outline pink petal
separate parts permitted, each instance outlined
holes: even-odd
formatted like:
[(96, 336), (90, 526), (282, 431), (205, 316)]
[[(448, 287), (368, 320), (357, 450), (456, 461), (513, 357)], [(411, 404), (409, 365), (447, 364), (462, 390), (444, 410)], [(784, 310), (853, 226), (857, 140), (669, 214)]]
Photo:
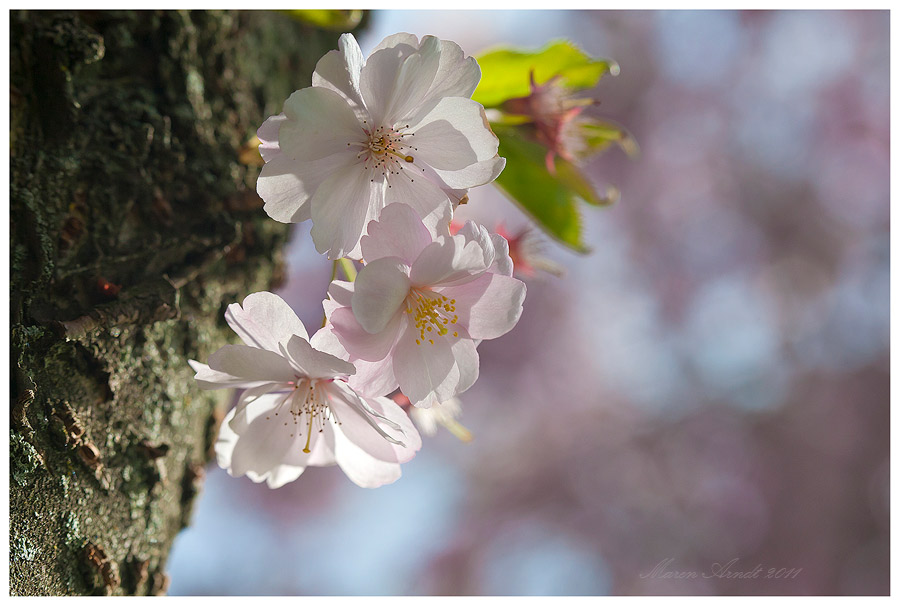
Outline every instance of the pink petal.
[(461, 285), (435, 289), (443, 295), (456, 300), (455, 306), (460, 325), (466, 329), (472, 339), (491, 339), (499, 337), (513, 328), (521, 316), (526, 290), (525, 284), (518, 279), (494, 273), (486, 272), (474, 280)]
[(376, 397), (388, 395), (399, 387), (393, 371), (393, 361), (392, 356), (388, 355), (382, 359), (377, 361), (354, 360), (354, 364), (357, 370), (356, 374), (348, 378), (348, 385), (361, 396), (370, 397)]
[(375, 333), (370, 333), (364, 330), (355, 317), (351, 308), (347, 307), (342, 307), (333, 312), (330, 319), (333, 331), (343, 347), (354, 360), (377, 361), (387, 357), (399, 335), (403, 319), (401, 314), (396, 314), (382, 331)]
[(425, 248), (413, 264), (410, 270), (410, 281), (415, 286), (428, 286), (470, 278), (474, 274), (485, 270), (483, 249), (474, 242), (464, 243), (463, 237), (441, 238)]
[(367, 264), (359, 273), (354, 283), (354, 292), (352, 296), (352, 308), (354, 316), (365, 331), (374, 334), (381, 332), (397, 313), (409, 293), (410, 282), (406, 271), (408, 267), (402, 260), (395, 257), (384, 257)]
[[(402, 335), (394, 349), (393, 358), (394, 374), (401, 390), (413, 404), (428, 407), (435, 402), (441, 402), (455, 396), (459, 379), (459, 370), (456, 365), (450, 343), (446, 338), (435, 335), (431, 337), (432, 344), (427, 335), (424, 340), (411, 325)], [(415, 343), (418, 338), (420, 343)]]

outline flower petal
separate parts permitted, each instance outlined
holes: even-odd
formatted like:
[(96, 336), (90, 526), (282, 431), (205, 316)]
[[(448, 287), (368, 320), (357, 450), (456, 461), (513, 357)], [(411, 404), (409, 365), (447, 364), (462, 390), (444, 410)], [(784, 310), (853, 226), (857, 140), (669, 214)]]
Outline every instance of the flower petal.
[(425, 36), (422, 41), (417, 51), (404, 60), (398, 71), (388, 100), (385, 104), (381, 116), (382, 123), (388, 125), (394, 125), (420, 107), (423, 100), (434, 82), (440, 63), (440, 55), (441, 49), (440, 40), (432, 36)]
[(403, 314), (396, 314), (384, 329), (376, 333), (370, 333), (363, 329), (349, 307), (343, 307), (334, 311), (330, 319), (333, 331), (342, 345), (354, 360), (359, 359), (369, 361), (376, 361), (381, 360), (388, 356), (399, 335)]
[(406, 271), (408, 267), (402, 260), (395, 257), (383, 257), (363, 266), (354, 283), (354, 292), (352, 296), (352, 308), (354, 316), (365, 331), (374, 334), (381, 332), (397, 313), (409, 292), (410, 282)]
[(495, 253), (493, 262), (489, 268), (489, 271), (502, 275), (512, 277), (514, 270), (514, 266), (509, 253), (509, 243), (504, 237), (493, 232), (490, 236), (494, 246)]
[(517, 279), (499, 274), (487, 272), (477, 278), (464, 284), (436, 289), (440, 294), (456, 300), (455, 306), (460, 325), (466, 329), (472, 339), (492, 339), (503, 335), (513, 328), (521, 316), (526, 290), (525, 284)]
[(389, 126), (384, 121), (385, 113), (390, 104), (400, 69), (406, 59), (414, 54), (415, 50), (403, 43), (392, 47), (384, 47), (370, 54), (361, 72), (360, 83), (361, 93), (373, 122), (374, 126)]
[(349, 148), (347, 144), (366, 140), (366, 136), (352, 108), (341, 95), (327, 88), (309, 87), (294, 92), (284, 103), (284, 113), (288, 119), (282, 123), (279, 132), (279, 146), (282, 153), (297, 161), (306, 162), (323, 158), (336, 154), (346, 157), (353, 158), (358, 150)]
[[(462, 330), (460, 339), (453, 339), (451, 347), (457, 371), (459, 376), (456, 388), (456, 394), (462, 393), (471, 387), (476, 381), (479, 375), (479, 371), (480, 359), (476, 347), (476, 343), (470, 338), (462, 338)], [(442, 403), (447, 400), (441, 400)]]
[(299, 223), (311, 218), (309, 200), (319, 186), (331, 173), (337, 165), (339, 154), (308, 162), (299, 162), (284, 154), (279, 153), (264, 165), (257, 180), (257, 192), (265, 203), (264, 210), (272, 219), (284, 223)]
[(206, 390), (213, 390), (232, 387), (239, 388), (246, 388), (258, 386), (261, 383), (267, 383), (267, 381), (249, 381), (244, 378), (221, 372), (212, 369), (207, 365), (194, 360), (189, 360), (188, 363), (193, 368), (196, 373), (194, 377), (200, 388)]
[(298, 335), (304, 339), (308, 339), (307, 331), (291, 307), (279, 296), (270, 292), (263, 291), (247, 295), (241, 304), (233, 303), (228, 306), (225, 315), (226, 322), (247, 345), (280, 353), (279, 343), (287, 343), (293, 335)]
[(311, 200), (311, 215), (313, 223), (311, 235), (318, 251), (333, 259), (344, 257), (358, 245), (368, 219), (380, 210), (381, 201), (375, 188), (371, 184), (368, 172), (363, 168), (362, 163), (339, 167), (318, 187)]
[(335, 436), (335, 457), (337, 464), (352, 482), (363, 488), (375, 488), (392, 483), (401, 477), (401, 463), (383, 461), (373, 457), (337, 430)]
[(324, 87), (339, 93), (354, 107), (365, 108), (360, 91), (360, 75), (365, 59), (355, 38), (352, 34), (346, 33), (339, 38), (339, 50), (333, 50), (327, 53), (318, 61), (312, 77), (312, 86), (317, 87)]
[(476, 163), (459, 170), (451, 171), (433, 169), (434, 173), (442, 184), (451, 189), (462, 189), (490, 183), (496, 179), (506, 166), (506, 159), (496, 156)]
[(431, 343), (427, 340), (417, 344), (418, 333), (411, 325), (403, 333), (394, 349), (393, 358), (394, 374), (401, 390), (414, 405), (429, 407), (434, 403), (443, 401), (455, 395), (459, 377), (459, 371), (456, 365), (450, 343), (444, 338), (436, 335)]
[(401, 32), (387, 36), (372, 50), (372, 54), (382, 49), (391, 49), (404, 44), (407, 48), (400, 50), (408, 55), (415, 51), (419, 45), (418, 38), (413, 34)]
[(331, 379), (331, 378), (348, 376), (355, 373), (355, 368), (352, 364), (330, 354), (313, 349), (309, 342), (298, 336), (293, 336), (283, 351), (290, 359), (296, 368), (300, 370), (306, 377)]
[(393, 360), (391, 354), (378, 361), (367, 361), (358, 359), (354, 360), (357, 372), (348, 379), (348, 385), (361, 396), (368, 397), (377, 397), (389, 394), (399, 387), (393, 371)]
[(281, 124), (288, 119), (283, 112), (266, 119), (257, 131), (257, 137), (260, 141), (259, 152), (264, 161), (268, 162), (272, 160), (278, 155), (280, 155), (280, 149), (278, 141), (278, 134)]
[(403, 260), (407, 265), (411, 265), (425, 247), (432, 242), (433, 237), (418, 215), (408, 204), (388, 204), (382, 211), (378, 220), (369, 222), (366, 235), (361, 240), (363, 257), (368, 264), (380, 258), (392, 256)]
[(451, 281), (463, 280), (485, 270), (484, 259), (484, 253), (477, 242), (464, 243), (464, 239), (457, 237), (439, 239), (425, 248), (416, 260), (410, 270), (410, 282), (416, 286), (429, 286)]
[[(415, 125), (407, 131), (413, 132), (417, 149), (417, 159), (439, 170), (459, 170), (478, 162), (494, 158), (497, 154), (499, 141), (490, 128), (482, 106), (471, 99), (459, 97), (447, 97), (442, 99)], [(481, 184), (474, 184), (458, 186), (467, 187)]]
[(214, 370), (222, 372), (251, 381), (264, 381), (278, 383), (294, 381), (298, 375), (294, 369), (284, 357), (268, 350), (242, 345), (225, 345), (209, 357), (209, 367)]
[(415, 176), (408, 178), (404, 173), (389, 180), (390, 187), (385, 191), (385, 204), (399, 203), (408, 206), (414, 210), (428, 230), (435, 235), (448, 230), (452, 209), (450, 198), (438, 185), (426, 178), (419, 178)]

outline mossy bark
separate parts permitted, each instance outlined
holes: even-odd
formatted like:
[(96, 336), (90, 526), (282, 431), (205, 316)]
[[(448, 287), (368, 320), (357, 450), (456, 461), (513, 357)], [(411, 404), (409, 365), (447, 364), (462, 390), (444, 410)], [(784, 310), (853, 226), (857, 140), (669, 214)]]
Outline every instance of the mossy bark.
[(10, 585), (12, 594), (142, 594), (165, 592), (164, 562), (175, 536), (187, 523), (214, 442), (220, 399), (195, 387), (187, 359), (202, 359), (234, 337), (222, 320), (226, 305), (278, 284), (288, 227), (267, 218), (254, 188), (258, 170), (246, 145), (265, 116), (277, 112), (291, 91), (307, 85), (317, 58), (336, 45), (337, 33), (316, 31), (281, 13), (181, 12), (59, 12), (17, 11), (11, 13), (11, 243)]

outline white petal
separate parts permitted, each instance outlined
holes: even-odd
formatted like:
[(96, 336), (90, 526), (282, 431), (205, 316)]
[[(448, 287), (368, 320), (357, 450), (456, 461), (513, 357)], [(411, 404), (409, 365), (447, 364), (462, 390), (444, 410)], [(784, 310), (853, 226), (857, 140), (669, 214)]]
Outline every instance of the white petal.
[(370, 333), (362, 328), (353, 313), (352, 309), (348, 307), (343, 307), (334, 311), (330, 319), (332, 329), (343, 347), (354, 360), (378, 361), (388, 356), (399, 335), (403, 319), (403, 313), (397, 313), (391, 320), (385, 328), (377, 333)]
[(333, 259), (344, 257), (357, 246), (362, 235), (369, 215), (380, 210), (381, 201), (376, 190), (372, 185), (368, 172), (363, 169), (362, 162), (337, 169), (319, 186), (311, 200), (311, 213), (313, 224), (311, 235), (318, 251)]
[(460, 325), (465, 328), (473, 339), (492, 339), (503, 335), (513, 328), (520, 318), (526, 291), (526, 285), (519, 280), (508, 276), (487, 272), (474, 280), (461, 285), (436, 289), (443, 295), (456, 300), (455, 306)]
[(275, 352), (280, 354), (279, 343), (287, 343), (293, 335), (298, 335), (304, 339), (308, 339), (307, 331), (293, 310), (279, 295), (266, 291), (261, 291), (247, 296), (240, 305), (236, 303), (230, 304), (226, 310), (225, 317), (227, 323), (247, 345)]
[(339, 40), (339, 50), (330, 51), (318, 61), (316, 68), (312, 76), (312, 86), (317, 87), (325, 87), (340, 94), (354, 107), (365, 108), (360, 92), (360, 74), (365, 61), (361, 50), (356, 40), (352, 34), (347, 33), (342, 35)]
[(272, 219), (284, 223), (298, 223), (310, 219), (310, 199), (324, 179), (339, 165), (341, 154), (331, 156), (308, 162), (297, 161), (284, 154), (279, 154), (264, 165), (257, 180), (257, 192), (265, 203), (264, 210)]
[(489, 159), (478, 162), (460, 170), (452, 171), (439, 170), (435, 169), (434, 173), (440, 182), (448, 188), (455, 189), (463, 189), (493, 182), (505, 168), (506, 159), (495, 155)]
[(266, 119), (257, 131), (257, 137), (260, 141), (259, 152), (264, 161), (268, 162), (272, 160), (278, 155), (280, 155), (280, 148), (278, 142), (278, 134), (281, 124), (287, 119), (284, 113), (280, 113)]
[(407, 273), (408, 267), (402, 260), (395, 257), (383, 257), (364, 266), (357, 276), (352, 297), (352, 308), (354, 316), (365, 331), (374, 334), (381, 332), (396, 314), (409, 293), (410, 282)]
[(348, 376), (355, 373), (355, 368), (352, 364), (330, 354), (313, 349), (310, 343), (298, 336), (294, 336), (289, 341), (284, 351), (290, 358), (295, 367), (301, 371), (306, 377), (327, 379), (331, 378)]
[(494, 158), (497, 152), (499, 141), (490, 129), (482, 106), (473, 100), (460, 97), (448, 97), (440, 100), (428, 114), (424, 116), (419, 124), (413, 126), (409, 131), (415, 133), (414, 137), (418, 159), (440, 170), (458, 170), (475, 163)]
[(335, 432), (335, 457), (337, 464), (352, 482), (363, 488), (375, 488), (392, 483), (401, 477), (401, 463), (383, 461), (373, 457), (340, 432)]
[(370, 55), (362, 69), (360, 81), (360, 89), (374, 126), (391, 126), (384, 122), (385, 113), (390, 103), (401, 66), (408, 57), (416, 50), (404, 44), (400, 44), (396, 46), (381, 48)]
[(341, 344), (330, 323), (317, 331), (310, 339), (310, 345), (318, 351), (330, 354), (342, 360), (349, 360), (349, 354)]
[(423, 178), (401, 174), (389, 180), (390, 187), (385, 192), (385, 204), (399, 203), (408, 206), (414, 210), (425, 226), (431, 233), (435, 235), (448, 231), (452, 208), (451, 202), (446, 192), (427, 178)]
[(447, 40), (441, 40), (440, 65), (431, 89), (423, 101), (423, 105), (431, 100), (446, 97), (471, 97), (475, 90), (481, 78), (481, 72), (476, 60), (472, 57), (466, 57), (462, 49), (454, 42)]
[(396, 462), (398, 457), (396, 447), (402, 452), (406, 447), (404, 431), (401, 426), (372, 408), (368, 401), (363, 401), (346, 383), (336, 381), (322, 388), (327, 391), (329, 405), (338, 422), (334, 427), (336, 434), (342, 434), (355, 444), (372, 456), (381, 460)]
[(369, 222), (366, 235), (361, 240), (363, 258), (369, 263), (383, 257), (393, 256), (403, 260), (407, 265), (411, 265), (425, 247), (432, 242), (433, 237), (416, 212), (408, 204), (389, 204), (382, 211), (378, 220)]
[(212, 369), (251, 381), (266, 381), (276, 383), (290, 382), (296, 379), (296, 373), (288, 361), (280, 355), (270, 351), (242, 345), (225, 345), (209, 357), (209, 365)]
[(285, 101), (284, 112), (288, 119), (282, 123), (279, 132), (279, 145), (282, 153), (296, 160), (305, 162), (320, 159), (339, 153), (344, 157), (354, 158), (358, 150), (346, 145), (368, 140), (352, 108), (340, 94), (326, 88), (308, 87), (295, 92)]
[(425, 36), (422, 41), (418, 50), (406, 59), (399, 68), (389, 97), (380, 116), (384, 124), (393, 125), (407, 116), (414, 113), (421, 105), (424, 99), (436, 77), (440, 62), (441, 45), (438, 39), (432, 36)]
[(207, 365), (194, 360), (189, 360), (188, 363), (195, 371), (195, 379), (201, 389), (208, 390), (213, 390), (232, 387), (248, 388), (257, 386), (268, 381), (248, 381), (245, 378), (214, 370)]
[(401, 50), (407, 54), (410, 54), (418, 48), (419, 44), (418, 38), (414, 35), (409, 33), (396, 33), (386, 37), (372, 50), (372, 54), (382, 49), (394, 48), (404, 44), (407, 48)]

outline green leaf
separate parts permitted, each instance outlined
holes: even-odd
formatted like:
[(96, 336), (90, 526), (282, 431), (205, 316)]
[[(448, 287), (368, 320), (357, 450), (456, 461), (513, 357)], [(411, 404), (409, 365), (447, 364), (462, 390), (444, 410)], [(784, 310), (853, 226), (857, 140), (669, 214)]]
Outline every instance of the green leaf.
[(551, 175), (545, 167), (546, 148), (525, 136), (521, 128), (494, 124), (493, 128), (500, 141), (499, 154), (507, 160), (506, 167), (494, 183), (530, 216), (538, 226), (552, 238), (580, 253), (587, 253), (591, 251), (583, 242), (581, 220), (577, 207), (579, 200), (586, 200), (586, 195), (596, 199), (593, 189), (575, 167), (568, 163), (557, 162), (557, 175)]
[(363, 11), (358, 9), (347, 10), (308, 9), (310, 10), (287, 10), (283, 11), (295, 19), (312, 25), (320, 28), (337, 31), (346, 31), (357, 27), (361, 22), (363, 15)]
[(507, 49), (489, 51), (476, 58), (481, 69), (482, 79), (472, 98), (486, 107), (496, 107), (508, 99), (530, 95), (530, 75), (533, 69), (536, 83), (542, 84), (555, 76), (560, 76), (563, 85), (575, 89), (592, 88), (604, 74), (618, 75), (619, 65), (612, 60), (592, 58), (569, 41), (557, 41), (536, 52)]

